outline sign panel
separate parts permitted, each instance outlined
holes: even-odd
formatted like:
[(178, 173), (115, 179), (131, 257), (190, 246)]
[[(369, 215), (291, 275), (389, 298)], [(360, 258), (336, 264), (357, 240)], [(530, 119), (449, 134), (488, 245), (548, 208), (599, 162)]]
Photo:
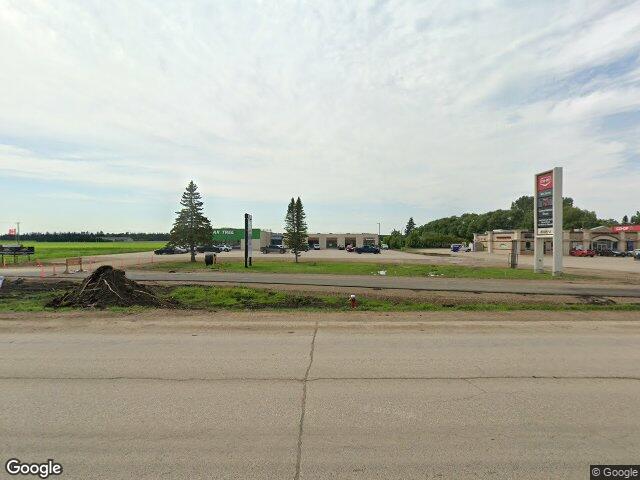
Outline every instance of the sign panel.
[(16, 230), (15, 228), (11, 228), (8, 230), (8, 234), (11, 235), (16, 235)]
[(245, 268), (252, 265), (252, 214), (245, 214), (245, 238), (244, 236), (245, 244)]
[(611, 227), (611, 232), (613, 233), (628, 232), (640, 232), (640, 225), (625, 225), (621, 226), (615, 226)]
[(552, 170), (536, 175), (536, 214), (537, 222), (536, 226), (537, 236), (553, 236), (554, 217), (553, 214), (553, 205), (554, 201), (553, 190), (554, 183)]
[(563, 173), (562, 167), (556, 167), (551, 170), (540, 173), (534, 175), (534, 233), (534, 271), (540, 273), (544, 270), (545, 243), (552, 238), (553, 275), (560, 275), (562, 272), (564, 245), (563, 222), (563, 199), (562, 195)]
[(247, 242), (248, 256), (252, 258), (252, 253), (253, 249), (252, 244), (253, 237), (252, 226), (252, 217), (249, 213), (248, 217), (247, 226), (246, 228), (247, 232)]

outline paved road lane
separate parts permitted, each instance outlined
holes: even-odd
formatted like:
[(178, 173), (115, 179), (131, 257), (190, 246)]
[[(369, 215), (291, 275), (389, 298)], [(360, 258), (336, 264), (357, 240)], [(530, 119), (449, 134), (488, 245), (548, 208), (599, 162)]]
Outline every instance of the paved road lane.
[(4, 410), (0, 427), (0, 452), (31, 461), (53, 458), (63, 464), (66, 478), (131, 479), (192, 478), (295, 479), (554, 478), (585, 479), (589, 463), (634, 463), (640, 450), (640, 327), (627, 313), (607, 314), (608, 320), (599, 320), (598, 313), (545, 314), (559, 321), (518, 321), (528, 313), (495, 314), (492, 321), (482, 322), (482, 314), (467, 313), (464, 321), (434, 321), (404, 312), (401, 323), (375, 312), (355, 322), (349, 315), (283, 315), (281, 319), (268, 312), (242, 316), (221, 313), (159, 319), (133, 315), (119, 322), (110, 317), (81, 319), (77, 313), (25, 320), (25, 315), (0, 319), (0, 403)]
[[(451, 278), (398, 277), (351, 275), (283, 274), (251, 273), (205, 272), (176, 273), (134, 270), (127, 270), (127, 277), (136, 281), (157, 282), (170, 282), (179, 284), (200, 283), (223, 284), (246, 284), (316, 286), (411, 290), (420, 291), (431, 291), (526, 294), (584, 296), (640, 298), (640, 285), (606, 283), (570, 282), (557, 280), (551, 281), (483, 279)], [(38, 278), (40, 273), (14, 270), (4, 274), (10, 277), (23, 277)], [(85, 272), (71, 275), (58, 275), (57, 278), (65, 278), (80, 279), (89, 274)]]

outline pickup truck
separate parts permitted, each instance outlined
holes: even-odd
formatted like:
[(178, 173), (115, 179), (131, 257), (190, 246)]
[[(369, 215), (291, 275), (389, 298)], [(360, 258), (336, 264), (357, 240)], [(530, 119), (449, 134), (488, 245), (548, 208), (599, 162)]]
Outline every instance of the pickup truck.
[(593, 257), (597, 254), (594, 250), (588, 249), (579, 248), (575, 248), (569, 251), (571, 256), (584, 257)]
[(376, 246), (370, 245), (365, 245), (361, 247), (356, 247), (355, 252), (359, 254), (366, 253), (371, 253), (378, 254), (380, 253), (380, 249)]
[(272, 253), (278, 253), (283, 254), (287, 251), (286, 250), (283, 245), (270, 245), (261, 248), (261, 252), (265, 254)]

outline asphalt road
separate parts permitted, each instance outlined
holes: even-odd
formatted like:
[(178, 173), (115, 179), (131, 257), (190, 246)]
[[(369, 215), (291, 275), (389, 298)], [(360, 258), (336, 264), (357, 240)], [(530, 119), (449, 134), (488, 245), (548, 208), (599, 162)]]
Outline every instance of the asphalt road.
[(453, 314), (346, 315), (288, 314), (244, 314), (189, 315), (181, 318), (74, 314), (0, 317), (0, 401), (3, 411), (0, 427), (0, 452), (31, 462), (53, 458), (64, 466), (63, 478), (126, 479), (191, 478), (241, 479), (423, 479), (428, 478), (585, 479), (591, 463), (637, 464), (640, 438), (640, 324), (624, 313), (593, 313), (542, 313), (548, 321), (534, 321), (536, 313)]
[[(157, 271), (127, 270), (127, 277), (137, 281), (158, 282), (172, 282), (184, 284), (195, 283), (206, 283), (289, 285), (343, 287), (383, 289), (396, 289), (422, 291), (434, 291), (554, 295), (618, 297), (640, 298), (640, 285), (631, 285), (627, 284), (574, 282), (557, 280), (552, 281), (483, 279), (425, 277), (407, 277), (343, 275), (290, 274), (207, 272), (179, 272), (173, 273)], [(36, 271), (14, 269), (4, 271), (3, 275), (10, 277), (40, 278), (40, 274)], [(72, 274), (57, 274), (56, 278), (77, 279), (86, 277), (89, 272), (80, 272)]]

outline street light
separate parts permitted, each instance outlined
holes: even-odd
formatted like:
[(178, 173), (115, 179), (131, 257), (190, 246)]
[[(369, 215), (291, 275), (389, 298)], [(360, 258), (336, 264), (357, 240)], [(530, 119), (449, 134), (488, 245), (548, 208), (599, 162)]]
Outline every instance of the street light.
[(380, 222), (377, 222), (378, 228), (378, 245), (379, 247), (381, 243), (380, 236), (381, 228), (380, 230), (381, 224)]

